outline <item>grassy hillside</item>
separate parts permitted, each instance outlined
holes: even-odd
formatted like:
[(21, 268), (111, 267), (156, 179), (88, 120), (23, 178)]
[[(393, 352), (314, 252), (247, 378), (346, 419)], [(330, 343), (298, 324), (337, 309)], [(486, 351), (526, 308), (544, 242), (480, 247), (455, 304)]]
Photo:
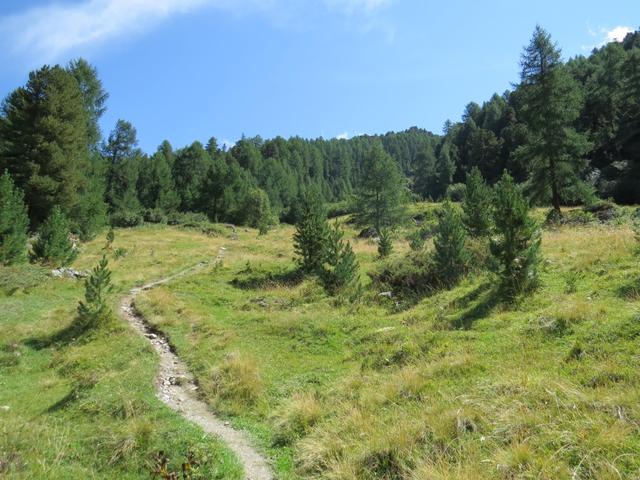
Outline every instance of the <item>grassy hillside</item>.
[[(216, 237), (170, 227), (146, 227), (116, 231), (115, 247), (127, 249), (127, 255), (111, 263), (117, 288), (113, 304), (131, 286), (216, 256), (221, 245), (227, 249), (223, 263), (140, 295), (137, 305), (152, 323), (168, 334), (173, 345), (193, 370), (210, 405), (235, 425), (248, 429), (273, 460), (280, 478), (377, 479), (477, 479), (488, 478), (611, 479), (640, 477), (639, 337), (640, 267), (633, 233), (624, 221), (603, 225), (593, 223), (543, 232), (544, 266), (540, 290), (517, 305), (501, 305), (489, 274), (475, 272), (454, 289), (408, 300), (379, 296), (366, 273), (377, 267), (376, 245), (345, 226), (360, 261), (364, 288), (360, 295), (329, 298), (315, 280), (295, 276), (290, 226), (283, 226), (260, 238), (254, 230), (239, 229), (237, 241), (221, 227)], [(153, 395), (154, 355), (144, 342), (123, 326), (84, 340), (55, 335), (69, 324), (82, 291), (80, 281), (46, 279), (33, 267), (26, 269), (34, 284), (0, 298), (2, 310), (0, 372), (0, 409), (0, 468), (19, 478), (144, 478), (146, 464), (157, 449), (166, 449), (176, 461), (193, 447), (209, 453), (216, 478), (238, 478), (239, 468), (222, 447), (164, 409)], [(74, 267), (84, 269), (96, 263), (103, 240), (88, 244)], [(405, 230), (399, 234), (391, 263), (409, 250)], [(414, 213), (435, 208), (429, 205), (415, 205)]]
[[(292, 273), (291, 227), (282, 227), (259, 239), (254, 231), (242, 231), (238, 240), (224, 240), (228, 251), (223, 266), (147, 293), (139, 303), (143, 311), (171, 340), (196, 374), (212, 407), (256, 435), (274, 458), (282, 478), (384, 479), (491, 478), (633, 478), (640, 475), (639, 397), (638, 378), (640, 320), (638, 314), (638, 261), (633, 234), (626, 224), (591, 224), (544, 231), (543, 245), (545, 260), (540, 290), (514, 307), (500, 304), (490, 275), (479, 273), (467, 278), (458, 287), (407, 303), (391, 301), (370, 288), (359, 298), (329, 298), (314, 279), (300, 281)], [(371, 241), (351, 238), (365, 273), (374, 266), (376, 247)], [(396, 245), (396, 257), (409, 249), (404, 241)]]
[[(95, 479), (148, 479), (154, 466), (154, 454), (163, 449), (170, 458), (171, 466), (179, 469), (190, 451), (194, 453), (206, 478), (241, 479), (241, 469), (236, 460), (217, 440), (203, 436), (202, 431), (179, 418), (156, 399), (154, 381), (157, 366), (155, 354), (150, 345), (121, 322), (107, 330), (81, 335), (72, 326), (76, 306), (83, 293), (82, 281), (68, 279), (53, 279), (41, 267), (30, 266), (14, 268), (0, 268), (0, 416), (0, 478)], [(204, 236), (167, 229), (142, 228), (135, 231), (117, 231), (116, 243), (123, 257), (111, 263), (116, 288), (112, 295), (114, 311), (119, 299), (133, 285), (176, 271), (186, 265), (214, 255), (216, 246)], [(104, 239), (85, 245), (74, 267), (79, 269), (90, 268), (99, 258)]]

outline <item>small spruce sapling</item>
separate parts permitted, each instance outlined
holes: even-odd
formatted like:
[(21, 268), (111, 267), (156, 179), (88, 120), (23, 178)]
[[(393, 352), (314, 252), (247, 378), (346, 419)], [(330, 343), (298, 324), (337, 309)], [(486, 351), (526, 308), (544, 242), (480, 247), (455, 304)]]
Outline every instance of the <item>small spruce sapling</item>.
[(503, 295), (508, 299), (512, 300), (519, 294), (532, 290), (538, 284), (538, 266), (540, 262), (540, 252), (541, 238), (539, 229), (535, 222), (529, 215), (529, 207), (528, 203), (510, 175), (506, 171), (496, 186), (496, 190), (494, 214), (495, 234), (491, 240), (490, 247), (492, 255), (496, 259), (497, 271), (500, 278), (500, 288)]
[(296, 224), (296, 230), (293, 237), (294, 243), (294, 250), (297, 256), (297, 262), (302, 271), (309, 273), (315, 273), (319, 272), (324, 262), (327, 250), (328, 234), (328, 227), (326, 221), (326, 212), (319, 195), (311, 192), (305, 195), (300, 208), (299, 219)]
[(357, 259), (351, 247), (350, 243), (343, 240), (343, 232), (336, 223), (332, 228), (329, 229), (326, 260), (320, 273), (320, 278), (324, 287), (329, 293), (334, 294), (355, 282), (357, 278), (359, 266)]
[(381, 229), (379, 236), (378, 247), (378, 253), (381, 258), (386, 258), (392, 253), (393, 249), (393, 244), (391, 236), (391, 233), (389, 229)]
[(468, 257), (465, 247), (466, 239), (466, 233), (460, 215), (450, 202), (446, 199), (440, 213), (434, 239), (434, 258), (439, 279), (446, 286), (451, 286), (461, 277), (467, 267)]
[(85, 327), (90, 328), (98, 327), (106, 323), (111, 318), (111, 311), (107, 303), (107, 295), (112, 290), (111, 279), (111, 272), (108, 268), (108, 260), (104, 254), (102, 258), (99, 262), (93, 269), (90, 276), (85, 281), (85, 300), (80, 302), (78, 306), (78, 315)]

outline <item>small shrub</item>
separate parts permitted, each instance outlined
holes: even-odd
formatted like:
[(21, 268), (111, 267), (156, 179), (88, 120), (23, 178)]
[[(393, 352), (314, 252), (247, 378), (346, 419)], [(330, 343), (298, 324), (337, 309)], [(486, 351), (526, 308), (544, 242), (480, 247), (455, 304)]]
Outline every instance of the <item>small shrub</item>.
[(463, 202), (466, 192), (466, 188), (465, 184), (459, 183), (449, 185), (446, 191), (446, 198), (453, 202)]
[(486, 184), (479, 169), (475, 166), (467, 176), (466, 193), (462, 207), (464, 212), (464, 222), (470, 236), (475, 237), (479, 237), (486, 236), (489, 232), (491, 224), (491, 212), (492, 194), (491, 190)]
[(137, 226), (143, 224), (143, 217), (138, 212), (132, 211), (118, 211), (111, 214), (111, 225), (114, 227), (129, 228)]
[(294, 243), (294, 250), (297, 256), (297, 262), (301, 269), (308, 273), (315, 273), (319, 272), (324, 262), (327, 250), (328, 234), (328, 229), (326, 221), (326, 213), (320, 197), (316, 192), (310, 192), (303, 198), (296, 229), (293, 239)]
[(151, 209), (145, 209), (143, 217), (145, 222), (157, 224), (163, 224), (167, 223), (167, 216), (163, 210), (156, 208)]

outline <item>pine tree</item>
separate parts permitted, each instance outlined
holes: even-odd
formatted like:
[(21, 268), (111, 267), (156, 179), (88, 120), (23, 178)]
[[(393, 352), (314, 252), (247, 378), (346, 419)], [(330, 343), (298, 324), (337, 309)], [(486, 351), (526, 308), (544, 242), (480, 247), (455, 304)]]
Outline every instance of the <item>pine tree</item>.
[(0, 265), (8, 265), (26, 260), (26, 256), (29, 220), (23, 194), (14, 184), (12, 178), (7, 171), (0, 177)]
[(175, 186), (181, 200), (181, 210), (186, 211), (202, 211), (204, 202), (201, 196), (205, 179), (213, 161), (200, 142), (194, 142), (193, 144), (181, 150), (177, 153), (173, 166), (173, 177), (175, 182)]
[(49, 214), (53, 205), (60, 205), (66, 212), (71, 212), (81, 200), (81, 191), (85, 186), (87, 173), (90, 168), (88, 148), (87, 121), (82, 93), (75, 78), (62, 68), (46, 66), (30, 73), (27, 84), (11, 93), (3, 103), (0, 118), (0, 137), (2, 141), (0, 152), (0, 171), (8, 170), (17, 186), (23, 190), (28, 208), (32, 227), (37, 227)]
[(447, 286), (453, 285), (465, 271), (468, 259), (465, 249), (466, 235), (463, 222), (459, 214), (447, 199), (444, 203), (440, 213), (434, 239), (434, 256), (438, 277), (443, 284)]
[(535, 200), (550, 200), (555, 211), (559, 214), (563, 200), (570, 199), (587, 200), (590, 195), (590, 187), (584, 180), (589, 163), (583, 156), (591, 147), (585, 135), (577, 132), (573, 125), (579, 115), (583, 100), (580, 88), (561, 61), (561, 51), (552, 41), (550, 35), (538, 25), (530, 43), (523, 53), (521, 63), (521, 83), (517, 92), (517, 100), (520, 106), (520, 116), (527, 124), (530, 134), (528, 142), (517, 150), (517, 157), (530, 165), (529, 191)]
[(379, 233), (382, 228), (393, 228), (403, 221), (405, 214), (405, 204), (407, 199), (405, 181), (397, 163), (386, 153), (381, 144), (375, 144), (364, 158), (362, 169), (362, 176), (357, 196), (355, 218), (359, 224), (371, 226)]
[(539, 230), (535, 222), (529, 216), (529, 207), (519, 188), (515, 184), (511, 176), (505, 172), (496, 186), (494, 216), (495, 234), (490, 243), (491, 252), (497, 261), (497, 270), (500, 277), (501, 291), (505, 297), (512, 299), (520, 293), (528, 291), (537, 285), (538, 277), (537, 270), (540, 260), (540, 249), (541, 239)]
[(38, 237), (36, 241), (33, 245), (33, 258), (48, 264), (62, 266), (67, 265), (73, 261), (77, 255), (76, 249), (69, 237), (70, 235), (69, 223), (67, 218), (59, 206), (54, 206), (50, 215), (41, 226), (38, 231)]
[(84, 327), (93, 328), (101, 326), (109, 320), (111, 316), (111, 311), (107, 302), (107, 295), (112, 290), (111, 279), (111, 273), (108, 267), (108, 261), (105, 254), (99, 262), (93, 269), (90, 276), (85, 281), (85, 300), (79, 302), (78, 309), (78, 315)]
[(294, 250), (297, 256), (297, 261), (301, 269), (308, 273), (318, 273), (323, 265), (327, 249), (328, 231), (326, 220), (326, 212), (319, 193), (314, 191), (308, 191), (302, 198), (300, 209), (299, 218), (296, 224), (296, 230), (293, 237), (294, 243)]
[(492, 192), (485, 182), (480, 171), (477, 167), (473, 167), (467, 177), (465, 198), (462, 205), (464, 213), (463, 219), (467, 230), (470, 236), (475, 237), (482, 237), (489, 233), (491, 222)]
[(390, 230), (386, 229), (382, 229), (379, 234), (378, 249), (378, 253), (380, 258), (386, 258), (392, 253), (393, 249), (393, 243)]
[(329, 293), (334, 294), (354, 283), (357, 279), (359, 266), (355, 255), (351, 247), (350, 243), (343, 240), (343, 233), (337, 223), (328, 231), (327, 253), (325, 262), (320, 273), (320, 278), (324, 287)]

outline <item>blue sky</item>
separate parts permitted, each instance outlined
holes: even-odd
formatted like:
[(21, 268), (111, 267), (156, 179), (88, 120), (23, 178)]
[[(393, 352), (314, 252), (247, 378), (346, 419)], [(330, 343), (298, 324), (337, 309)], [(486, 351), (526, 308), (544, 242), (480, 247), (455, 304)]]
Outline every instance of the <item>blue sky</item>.
[(636, 0), (610, 1), (459, 1), (435, 2), (427, 0), (56, 0), (1, 0), (0, 11), (0, 96), (25, 83), (29, 71), (45, 63), (63, 63), (81, 55), (97, 67), (110, 97), (102, 125), (105, 135), (120, 117), (130, 121), (136, 126), (142, 148), (151, 152), (165, 138), (177, 147), (213, 136), (229, 143), (245, 135), (277, 136), (332, 137), (400, 130), (416, 125), (439, 133), (446, 119), (458, 120), (468, 101), (482, 102), (518, 80), (518, 59), (537, 22), (544, 26), (561, 46), (565, 57), (588, 53), (589, 49), (640, 25), (640, 2)]

